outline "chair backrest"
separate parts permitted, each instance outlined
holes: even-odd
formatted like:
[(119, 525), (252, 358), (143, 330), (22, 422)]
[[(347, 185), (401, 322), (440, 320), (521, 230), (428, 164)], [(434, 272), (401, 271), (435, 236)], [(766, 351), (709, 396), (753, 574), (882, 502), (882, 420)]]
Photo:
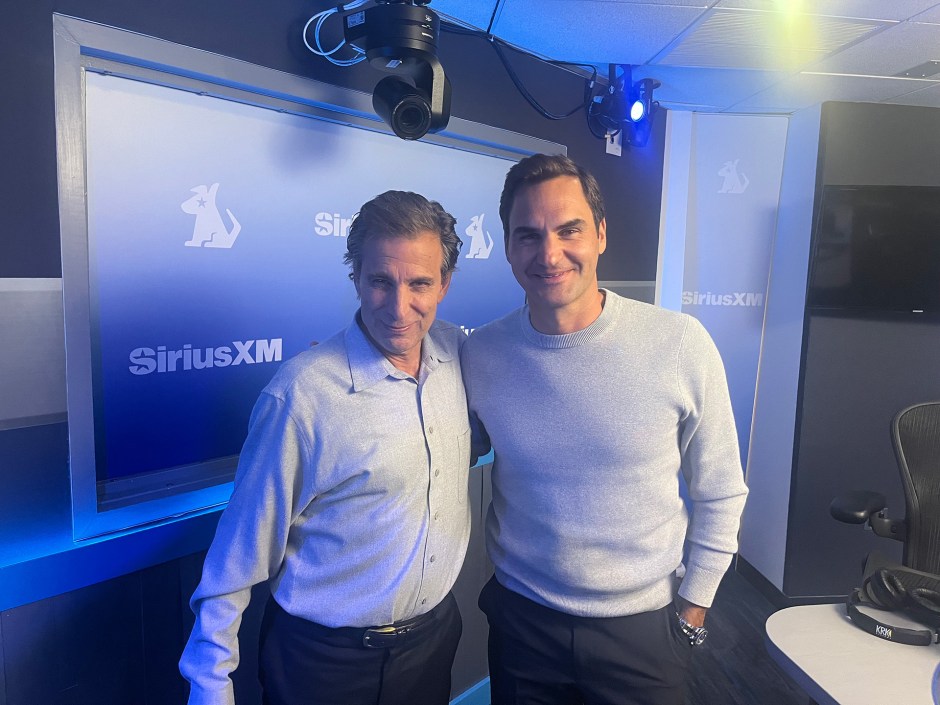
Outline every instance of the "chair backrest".
[(892, 429), (893, 442), (905, 490), (907, 536), (904, 549), (903, 563), (914, 570), (940, 574), (940, 401), (915, 405), (903, 410), (895, 417)]

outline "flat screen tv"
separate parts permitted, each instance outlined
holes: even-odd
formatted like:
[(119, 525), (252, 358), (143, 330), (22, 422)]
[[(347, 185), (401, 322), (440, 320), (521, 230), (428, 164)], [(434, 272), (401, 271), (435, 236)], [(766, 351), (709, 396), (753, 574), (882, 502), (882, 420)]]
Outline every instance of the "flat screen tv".
[(854, 186), (832, 185), (824, 187), (813, 239), (813, 253), (807, 302), (810, 308), (849, 309), (864, 311), (940, 311), (940, 187), (902, 186)]

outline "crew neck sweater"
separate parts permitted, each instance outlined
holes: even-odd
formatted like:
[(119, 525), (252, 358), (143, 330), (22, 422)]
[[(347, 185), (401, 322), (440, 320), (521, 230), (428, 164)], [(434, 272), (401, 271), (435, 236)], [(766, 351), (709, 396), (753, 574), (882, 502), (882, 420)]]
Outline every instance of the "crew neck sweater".
[[(675, 577), (687, 547), (686, 570), (678, 593), (695, 604), (708, 607), (736, 549), (738, 527), (746, 493), (726, 378), (718, 351), (700, 323), (692, 317), (623, 298), (607, 290), (601, 315), (585, 329), (562, 335), (545, 335), (532, 327), (527, 306), (473, 332), (462, 350), (462, 364), (477, 455), (493, 447), (492, 498), (485, 522), (486, 546), (501, 585), (538, 603), (569, 614), (590, 617), (622, 616), (662, 608), (673, 599)], [(691, 513), (680, 495), (680, 475), (687, 482)]]

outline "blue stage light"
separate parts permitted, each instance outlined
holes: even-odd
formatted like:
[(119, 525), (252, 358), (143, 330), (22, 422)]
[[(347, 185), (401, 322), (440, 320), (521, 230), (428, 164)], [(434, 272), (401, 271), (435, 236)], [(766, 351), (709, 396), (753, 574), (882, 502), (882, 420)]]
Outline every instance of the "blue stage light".
[(646, 106), (641, 99), (634, 99), (629, 111), (630, 120), (634, 122), (638, 122), (644, 118), (647, 114)]

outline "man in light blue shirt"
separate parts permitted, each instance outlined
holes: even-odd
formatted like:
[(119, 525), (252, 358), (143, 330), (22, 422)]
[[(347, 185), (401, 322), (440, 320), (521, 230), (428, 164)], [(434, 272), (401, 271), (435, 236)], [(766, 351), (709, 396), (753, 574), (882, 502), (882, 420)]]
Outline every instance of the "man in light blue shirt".
[(349, 230), (346, 259), (362, 305), (351, 324), (327, 341), (285, 363), (257, 401), (236, 476), (235, 489), (208, 554), (201, 582), (190, 602), (198, 618), (181, 660), (181, 672), (191, 683), (190, 705), (233, 705), (234, 695), (230, 674), (239, 664), (237, 631), (253, 585), (270, 580), (272, 596), (262, 624), (261, 679), (266, 704), (445, 705), (449, 700), (450, 672), (462, 625), (451, 590), (464, 560), (471, 526), (468, 502), (469, 434), (465, 394), (459, 367), (459, 348), (466, 336), (456, 326), (435, 320), (436, 309), (448, 289), (460, 247), (453, 218), (438, 204), (413, 193), (389, 191), (364, 204)]

